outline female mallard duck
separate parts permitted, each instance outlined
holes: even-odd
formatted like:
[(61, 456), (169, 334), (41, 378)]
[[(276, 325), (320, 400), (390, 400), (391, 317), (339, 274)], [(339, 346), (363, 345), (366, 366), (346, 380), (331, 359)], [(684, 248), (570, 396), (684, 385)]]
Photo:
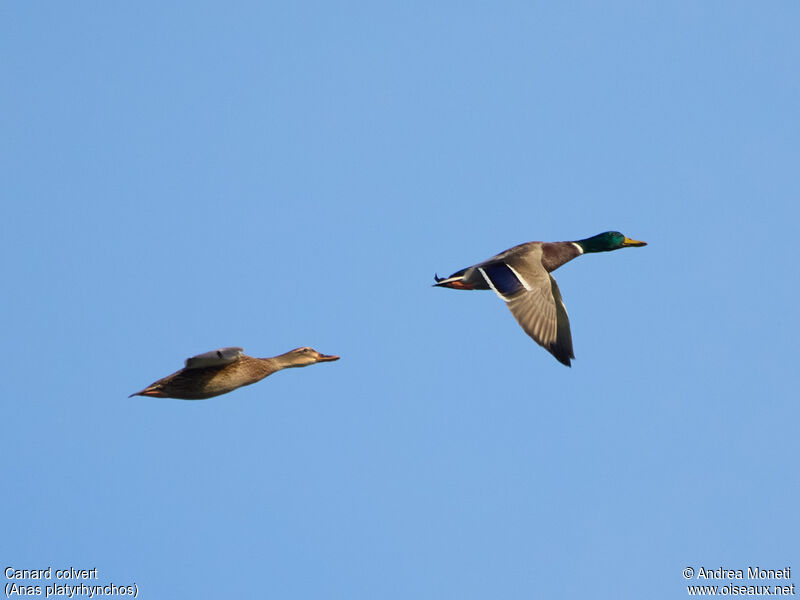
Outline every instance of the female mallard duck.
[(631, 246), (646, 246), (645, 242), (633, 240), (618, 232), (603, 233), (583, 240), (568, 242), (529, 242), (513, 247), (483, 262), (461, 270), (446, 278), (435, 277), (438, 286), (460, 289), (492, 289), (507, 305), (511, 312), (525, 332), (563, 364), (571, 366), (570, 358), (574, 358), (570, 328), (567, 312), (555, 280), (549, 273), (578, 256), (587, 253), (609, 251)]
[(228, 347), (204, 353), (187, 359), (184, 368), (153, 383), (143, 390), (130, 395), (183, 399), (189, 400), (204, 399), (230, 392), (240, 387), (253, 384), (282, 369), (293, 367), (303, 367), (320, 362), (337, 361), (339, 356), (322, 354), (309, 347), (301, 347), (271, 358), (256, 358), (245, 355), (240, 347)]

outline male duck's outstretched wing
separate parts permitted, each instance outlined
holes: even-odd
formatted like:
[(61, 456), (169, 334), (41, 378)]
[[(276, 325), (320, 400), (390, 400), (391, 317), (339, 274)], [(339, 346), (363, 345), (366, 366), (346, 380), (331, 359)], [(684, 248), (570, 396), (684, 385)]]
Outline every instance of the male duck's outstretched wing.
[(488, 285), (505, 301), (512, 314), (526, 333), (535, 341), (547, 350), (558, 360), (567, 366), (571, 365), (570, 359), (574, 358), (571, 334), (567, 312), (555, 280), (542, 265), (542, 247), (540, 243), (531, 243), (515, 247), (489, 260), (474, 267), (483, 277)]
[(185, 369), (195, 369), (216, 366), (223, 366), (237, 361), (243, 354), (243, 348), (239, 347), (226, 347), (200, 354), (186, 359), (185, 364)]

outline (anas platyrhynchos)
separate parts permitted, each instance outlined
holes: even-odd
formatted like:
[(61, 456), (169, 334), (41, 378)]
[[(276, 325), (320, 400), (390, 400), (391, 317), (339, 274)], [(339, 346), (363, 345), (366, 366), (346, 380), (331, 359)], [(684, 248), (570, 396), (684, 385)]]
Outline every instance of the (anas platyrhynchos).
[(435, 277), (437, 286), (459, 289), (492, 289), (507, 305), (511, 312), (525, 332), (563, 364), (569, 366), (574, 355), (568, 315), (557, 284), (550, 272), (582, 254), (609, 251), (627, 247), (645, 246), (646, 242), (631, 239), (618, 232), (608, 231), (583, 240), (560, 242), (528, 242), (513, 247), (485, 261), (456, 272), (446, 278)]
[(256, 358), (245, 355), (240, 347), (227, 347), (197, 355), (186, 360), (184, 368), (151, 384), (143, 390), (130, 395), (192, 400), (205, 399), (230, 392), (240, 387), (253, 384), (282, 369), (294, 367), (303, 367), (320, 362), (337, 361), (339, 356), (322, 354), (310, 347), (301, 347), (271, 358)]

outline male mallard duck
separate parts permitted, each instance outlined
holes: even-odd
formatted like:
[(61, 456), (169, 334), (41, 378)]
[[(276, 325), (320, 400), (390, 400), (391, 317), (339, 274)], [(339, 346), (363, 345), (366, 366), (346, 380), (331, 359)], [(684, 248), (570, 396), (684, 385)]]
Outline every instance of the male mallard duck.
[(570, 328), (567, 312), (555, 280), (549, 273), (578, 256), (587, 253), (609, 251), (631, 246), (646, 246), (645, 242), (633, 240), (618, 232), (611, 231), (582, 240), (567, 242), (529, 242), (515, 246), (483, 262), (461, 270), (446, 278), (435, 277), (438, 286), (460, 289), (492, 289), (507, 305), (511, 312), (525, 332), (563, 364), (571, 366), (570, 358), (574, 358)]
[(256, 383), (275, 372), (285, 368), (306, 366), (320, 362), (337, 361), (339, 356), (322, 354), (309, 347), (301, 347), (271, 358), (256, 358), (245, 355), (240, 347), (227, 347), (197, 355), (186, 360), (184, 368), (155, 382), (143, 390), (128, 397), (137, 395), (191, 400), (208, 398), (230, 392), (240, 387)]

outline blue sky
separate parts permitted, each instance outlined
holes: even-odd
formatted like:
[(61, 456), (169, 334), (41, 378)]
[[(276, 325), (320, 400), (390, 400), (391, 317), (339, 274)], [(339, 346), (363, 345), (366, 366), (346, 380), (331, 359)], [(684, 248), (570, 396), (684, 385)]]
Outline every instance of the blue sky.
[[(2, 231), (2, 343), (3, 567), (98, 569), (100, 583), (137, 584), (143, 598), (677, 598), (686, 595), (685, 566), (800, 568), (796, 348), (798, 333), (796, 244), (800, 182), (800, 38), (796, 35), (800, 8), (794, 2), (624, 2), (266, 3), (246, 2), (4, 2), (0, 8)], [(568, 370), (530, 341), (493, 293), (432, 289), (433, 274), (446, 275), (523, 241), (580, 239), (611, 228), (650, 243), (647, 247), (582, 257), (555, 272), (571, 318), (576, 360)], [(202, 402), (126, 397), (179, 367), (186, 356), (227, 345), (243, 346), (250, 355), (269, 356), (306, 344), (342, 360), (277, 374), (254, 386)]]

